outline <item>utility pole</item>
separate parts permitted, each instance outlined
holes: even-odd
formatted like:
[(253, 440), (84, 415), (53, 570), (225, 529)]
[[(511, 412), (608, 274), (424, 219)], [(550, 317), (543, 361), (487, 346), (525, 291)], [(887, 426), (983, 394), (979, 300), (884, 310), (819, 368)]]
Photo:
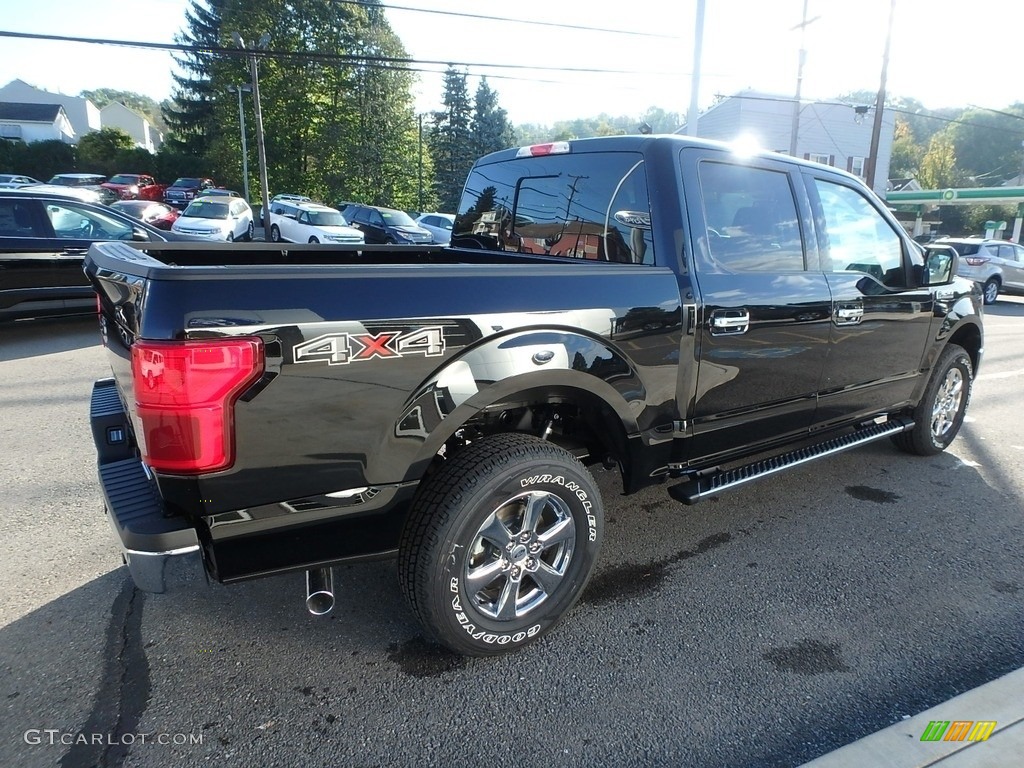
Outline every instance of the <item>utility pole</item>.
[(690, 136), (697, 136), (699, 86), (700, 82), (703, 32), (705, 9), (705, 0), (697, 0), (696, 9), (694, 52), (691, 80), (691, 95), (686, 124), (686, 134)]
[(236, 85), (229, 85), (227, 89), (230, 92), (237, 92), (241, 137), (242, 167), (244, 194), (246, 201), (250, 201), (248, 166), (247, 143), (244, 115), (242, 96), (243, 92), (251, 92), (251, 85), (241, 84)]
[(804, 0), (801, 21), (798, 26), (800, 30), (800, 46), (798, 60), (797, 80), (793, 111), (789, 154), (794, 157), (797, 155), (801, 104), (801, 98), (803, 71), (806, 60), (805, 36), (806, 26), (821, 17), (807, 20), (808, 0)]
[[(263, 212), (262, 216), (265, 240), (271, 243), (270, 204), (270, 195), (268, 182), (265, 146), (258, 75), (258, 61), (255, 49), (246, 49), (245, 42), (236, 30), (231, 34), (235, 43), (241, 50), (249, 50), (248, 55), (251, 73), (258, 149), (258, 154), (263, 201), (262, 206)], [(269, 41), (269, 35), (264, 33), (259, 40), (258, 49), (265, 49)]]
[(891, 0), (889, 18), (881, 72), (880, 86), (876, 100), (875, 109), (869, 154), (869, 162), (866, 179), (867, 184), (870, 188), (874, 189), (877, 170), (882, 121), (886, 94), (886, 87), (887, 71), (890, 49), (893, 22), (896, 0)]

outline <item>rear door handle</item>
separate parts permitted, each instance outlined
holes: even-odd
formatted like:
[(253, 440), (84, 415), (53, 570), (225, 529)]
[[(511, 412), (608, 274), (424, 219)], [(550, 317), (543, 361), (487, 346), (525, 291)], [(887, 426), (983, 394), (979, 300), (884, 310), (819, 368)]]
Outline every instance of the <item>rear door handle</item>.
[(864, 315), (864, 308), (862, 304), (858, 303), (846, 303), (837, 305), (834, 315), (834, 321), (836, 325), (855, 325), (860, 323)]

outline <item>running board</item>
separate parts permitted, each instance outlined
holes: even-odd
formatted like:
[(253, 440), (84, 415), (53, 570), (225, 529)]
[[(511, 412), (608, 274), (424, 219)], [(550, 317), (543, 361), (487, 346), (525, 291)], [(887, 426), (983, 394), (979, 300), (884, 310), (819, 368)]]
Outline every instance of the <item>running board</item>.
[(897, 419), (871, 426), (843, 436), (766, 459), (759, 460), (746, 465), (698, 477), (669, 487), (667, 492), (674, 500), (687, 504), (693, 504), (703, 498), (731, 488), (813, 460), (834, 454), (907, 431), (915, 426), (911, 419)]

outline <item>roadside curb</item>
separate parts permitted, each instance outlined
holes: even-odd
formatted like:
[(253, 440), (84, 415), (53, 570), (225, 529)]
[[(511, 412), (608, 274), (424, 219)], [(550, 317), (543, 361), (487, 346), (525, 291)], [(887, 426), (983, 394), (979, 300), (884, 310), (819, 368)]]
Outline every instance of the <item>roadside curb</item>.
[[(947, 701), (906, 720), (884, 729), (804, 764), (802, 768), (921, 768), (940, 765), (944, 768), (995, 768), (1001, 766), (1019, 765), (1024, 749), (1024, 667)], [(995, 721), (996, 725), (990, 737), (985, 741), (953, 740), (922, 741), (922, 736), (932, 721)]]

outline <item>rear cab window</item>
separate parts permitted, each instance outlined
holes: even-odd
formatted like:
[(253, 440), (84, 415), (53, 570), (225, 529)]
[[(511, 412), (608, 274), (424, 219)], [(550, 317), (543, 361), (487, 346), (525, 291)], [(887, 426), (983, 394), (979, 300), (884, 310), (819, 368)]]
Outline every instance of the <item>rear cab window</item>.
[(477, 164), (470, 173), (453, 229), (453, 241), (455, 245), (577, 259), (655, 265), (646, 169), (642, 154), (631, 152), (563, 153), (524, 157), (488, 164)]

